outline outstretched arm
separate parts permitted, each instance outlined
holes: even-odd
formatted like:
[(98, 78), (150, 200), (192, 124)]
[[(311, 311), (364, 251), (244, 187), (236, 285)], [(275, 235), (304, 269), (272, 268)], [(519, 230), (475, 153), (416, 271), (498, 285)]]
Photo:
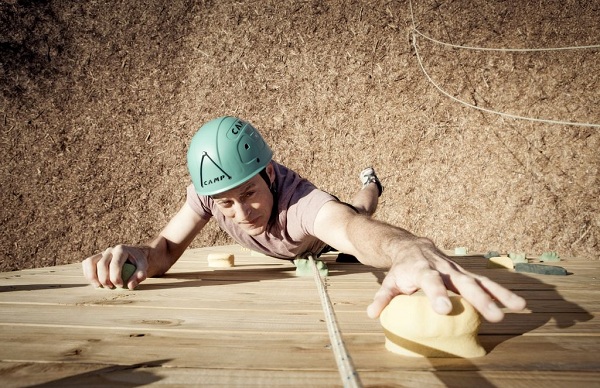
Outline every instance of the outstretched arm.
[(427, 295), (434, 310), (441, 314), (448, 314), (452, 309), (448, 294), (448, 290), (461, 294), (468, 301), (489, 321), (496, 322), (503, 319), (504, 314), (494, 301), (498, 301), (511, 310), (522, 310), (525, 306), (525, 300), (492, 280), (469, 272), (451, 260), (444, 254), (428, 239), (418, 237), (403, 229), (360, 215), (341, 203), (332, 201), (324, 205), (318, 213), (315, 223), (315, 235), (323, 241), (341, 251), (356, 256), (363, 264), (390, 269), (367, 312), (371, 318), (377, 318), (385, 306), (398, 294), (411, 294), (420, 289)]
[(128, 288), (133, 289), (141, 282), (149, 277), (162, 275), (176, 262), (195, 237), (208, 222), (202, 218), (186, 203), (170, 221), (157, 237), (145, 245), (119, 245), (108, 248), (102, 252), (87, 258), (82, 262), (84, 275), (93, 286), (110, 288), (124, 286), (121, 276), (122, 265), (127, 261), (132, 262), (137, 268), (136, 272), (132, 275), (127, 283)]

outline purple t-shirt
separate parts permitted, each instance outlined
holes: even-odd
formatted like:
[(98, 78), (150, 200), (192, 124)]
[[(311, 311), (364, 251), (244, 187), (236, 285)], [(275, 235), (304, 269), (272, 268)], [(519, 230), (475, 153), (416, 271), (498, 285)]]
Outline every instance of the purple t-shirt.
[(337, 199), (333, 196), (316, 188), (313, 184), (285, 166), (273, 162), (275, 172), (278, 197), (276, 221), (270, 224), (265, 232), (257, 236), (250, 236), (229, 219), (222, 214), (213, 200), (207, 196), (199, 196), (195, 191), (193, 185), (189, 185), (187, 189), (187, 202), (195, 212), (205, 219), (215, 218), (221, 228), (229, 234), (236, 242), (245, 247), (273, 257), (291, 259), (303, 253), (310, 252), (316, 254), (322, 250), (325, 244), (314, 236), (314, 223), (319, 210), (326, 203)]

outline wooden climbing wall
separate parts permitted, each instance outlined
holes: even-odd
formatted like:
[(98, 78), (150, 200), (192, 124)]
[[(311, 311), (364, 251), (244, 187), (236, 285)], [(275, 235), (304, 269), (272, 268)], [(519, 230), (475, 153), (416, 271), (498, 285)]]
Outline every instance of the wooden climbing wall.
[[(165, 277), (146, 280), (136, 291), (95, 289), (87, 285), (78, 264), (5, 273), (0, 274), (0, 381), (2, 386), (26, 386), (45, 383), (58, 386), (109, 385), (123, 384), (233, 386), (342, 386), (331, 346), (314, 278), (296, 278), (292, 263), (252, 254), (236, 246), (189, 249)], [(600, 386), (600, 319), (600, 263), (571, 259), (559, 263), (573, 273), (567, 277), (521, 274), (502, 269), (486, 269), (483, 257), (456, 257), (465, 267), (501, 282), (528, 300), (528, 310), (518, 314), (510, 313), (502, 323), (483, 323), (480, 339), (489, 354), (478, 359), (417, 359), (398, 356), (385, 351), (383, 333), (378, 321), (369, 319), (365, 312), (384, 275), (383, 271), (357, 264), (335, 263), (335, 256), (327, 256), (330, 272), (326, 284), (346, 346), (364, 385), (407, 386), (507, 386), (555, 385)], [(209, 252), (234, 252), (237, 266), (223, 269), (207, 267), (206, 257)]]

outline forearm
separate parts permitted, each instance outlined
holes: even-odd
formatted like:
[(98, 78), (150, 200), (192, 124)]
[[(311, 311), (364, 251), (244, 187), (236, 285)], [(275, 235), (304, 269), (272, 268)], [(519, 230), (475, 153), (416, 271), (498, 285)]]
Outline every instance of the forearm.
[(149, 266), (148, 271), (148, 277), (160, 276), (166, 273), (181, 256), (185, 251), (197, 234), (201, 231), (208, 221), (199, 217), (186, 203), (175, 216), (170, 221), (155, 239), (148, 243), (147, 257)]
[(363, 264), (383, 268), (390, 268), (394, 263), (417, 255), (421, 249), (436, 250), (435, 246), (427, 239), (418, 237), (406, 230), (356, 213), (348, 207), (332, 201), (324, 205), (319, 212), (315, 224), (315, 235), (323, 241), (342, 252), (356, 256)]
[(347, 236), (356, 251), (357, 258), (364, 264), (382, 268), (389, 268), (395, 260), (402, 257), (404, 251), (408, 254), (417, 241), (427, 240), (418, 237), (406, 230), (365, 216), (358, 216), (351, 219), (347, 225)]
[(179, 258), (183, 252), (175, 252), (172, 246), (173, 244), (163, 236), (159, 235), (154, 239), (150, 241), (147, 245), (142, 247), (147, 258), (148, 264), (147, 277), (155, 277), (164, 275), (173, 265)]

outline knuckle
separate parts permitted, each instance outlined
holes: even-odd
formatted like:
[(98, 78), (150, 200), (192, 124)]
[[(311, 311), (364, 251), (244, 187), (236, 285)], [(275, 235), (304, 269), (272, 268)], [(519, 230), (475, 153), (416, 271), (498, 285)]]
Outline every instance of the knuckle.
[(118, 256), (122, 255), (125, 251), (125, 249), (124, 245), (120, 244), (112, 248), (112, 251), (113, 255)]
[(442, 281), (442, 276), (439, 271), (432, 269), (428, 269), (424, 271), (422, 278), (424, 279), (436, 281)]

